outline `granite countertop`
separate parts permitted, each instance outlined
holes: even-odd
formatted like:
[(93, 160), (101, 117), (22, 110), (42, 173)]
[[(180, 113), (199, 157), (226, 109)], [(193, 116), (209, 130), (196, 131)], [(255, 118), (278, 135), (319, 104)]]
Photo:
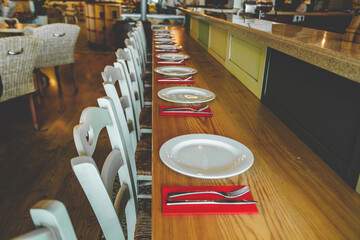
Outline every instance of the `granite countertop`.
[[(333, 16), (331, 17), (338, 16), (352, 16), (353, 14), (349, 12), (297, 12), (281, 11), (277, 11), (277, 15), (297, 15), (314, 16)], [(273, 10), (265, 14), (269, 15), (275, 15), (275, 11)]]
[(189, 8), (185, 9), (180, 7), (180, 10), (202, 20), (218, 26), (229, 31), (265, 45), (272, 48), (332, 72), (356, 82), (360, 83), (360, 44), (342, 41), (342, 34), (334, 33), (292, 25), (256, 19), (245, 19), (239, 16), (233, 14), (217, 13), (213, 16), (208, 15), (212, 13), (210, 13), (198, 8)]

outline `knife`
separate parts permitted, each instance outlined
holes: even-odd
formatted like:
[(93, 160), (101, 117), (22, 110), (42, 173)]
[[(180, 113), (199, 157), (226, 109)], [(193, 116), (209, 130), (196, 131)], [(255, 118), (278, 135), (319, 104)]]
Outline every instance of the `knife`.
[(251, 204), (255, 204), (258, 202), (256, 201), (241, 199), (220, 199), (218, 200), (168, 200), (166, 201), (166, 205), (170, 206), (177, 205), (191, 205), (195, 204), (197, 205), (204, 204), (209, 205), (207, 204), (226, 205), (234, 205)]

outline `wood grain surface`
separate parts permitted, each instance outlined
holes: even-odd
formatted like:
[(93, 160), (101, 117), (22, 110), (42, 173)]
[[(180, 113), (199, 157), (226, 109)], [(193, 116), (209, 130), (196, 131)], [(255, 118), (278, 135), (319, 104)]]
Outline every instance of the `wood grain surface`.
[[(197, 117), (159, 116), (159, 106), (178, 105), (159, 99), (156, 93), (163, 88), (182, 85), (176, 84), (156, 83), (157, 74), (153, 73), (153, 146), (152, 231), (152, 239), (314, 239), (360, 239), (360, 196), (352, 189), (324, 162), (291, 131), (248, 90), (197, 43), (180, 29), (172, 28), (170, 30), (179, 45), (183, 45), (183, 52), (191, 56), (185, 66), (197, 68), (198, 73), (194, 75), (195, 82), (192, 86), (208, 89), (216, 94), (216, 98), (209, 104), (214, 114), (213, 118)], [(255, 158), (253, 166), (246, 172), (230, 178), (212, 180), (189, 177), (173, 171), (163, 164), (159, 156), (159, 149), (166, 141), (177, 136), (196, 133), (215, 134), (231, 138), (244, 144), (253, 152)], [(161, 186), (201, 186), (205, 185), (248, 185), (254, 199), (258, 201), (259, 213), (254, 215), (233, 214), (229, 215), (197, 215), (163, 216), (161, 209)]]
[[(59, 96), (55, 77), (54, 68), (41, 69), (50, 79), (50, 85), (45, 91), (42, 104), (36, 106), (40, 127), (39, 131), (34, 130), (29, 109), (28, 97), (18, 98), (7, 101), (0, 104), (0, 239), (8, 239), (34, 229), (34, 225), (31, 220), (29, 210), (34, 204), (43, 199), (56, 199), (63, 202), (67, 208), (78, 238), (90, 240), (99, 238), (100, 227), (87, 199), (71, 168), (70, 159), (77, 156), (72, 132), (75, 125), (79, 123), (80, 115), (84, 108), (91, 106), (98, 106), (97, 98), (105, 95), (102, 83), (101, 72), (107, 64), (112, 64), (115, 60), (115, 54), (75, 54), (75, 69), (79, 91), (75, 96), (72, 81), (72, 73), (69, 65), (59, 66), (60, 71), (63, 96)], [(111, 148), (105, 129), (101, 134), (94, 158), (100, 167)]]

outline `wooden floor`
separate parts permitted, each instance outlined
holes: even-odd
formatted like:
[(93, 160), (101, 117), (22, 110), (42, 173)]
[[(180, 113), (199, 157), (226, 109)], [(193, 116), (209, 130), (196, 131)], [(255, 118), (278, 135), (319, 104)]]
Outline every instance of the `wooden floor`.
[[(81, 188), (71, 169), (70, 158), (77, 156), (72, 134), (73, 128), (79, 121), (80, 115), (83, 109), (88, 106), (97, 106), (97, 98), (105, 95), (102, 84), (101, 72), (107, 64), (112, 64), (115, 60), (115, 54), (75, 54), (76, 77), (80, 91), (74, 95), (70, 65), (60, 66), (60, 72), (62, 79), (63, 96), (59, 98), (57, 85), (53, 69), (43, 69), (50, 78), (50, 87), (46, 90), (43, 104), (36, 106), (41, 127), (40, 132), (33, 129), (27, 96), (8, 101), (0, 104), (0, 235), (0, 239), (8, 239), (34, 229), (28, 210), (38, 201), (42, 199), (56, 199), (61, 201), (66, 205), (77, 235), (78, 239), (97, 239), (100, 229), (99, 225)], [(107, 141), (106, 131), (103, 131), (100, 141), (101, 149), (97, 149), (94, 157), (97, 164), (102, 164), (106, 152), (110, 151), (110, 147)]]

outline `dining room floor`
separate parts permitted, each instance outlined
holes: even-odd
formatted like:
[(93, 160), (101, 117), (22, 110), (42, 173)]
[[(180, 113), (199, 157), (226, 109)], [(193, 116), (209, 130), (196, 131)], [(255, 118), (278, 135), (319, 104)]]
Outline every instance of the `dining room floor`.
[[(37, 131), (33, 128), (28, 100), (27, 96), (7, 101), (0, 104), (0, 218), (0, 239), (8, 239), (34, 229), (28, 210), (38, 201), (44, 199), (56, 199), (62, 201), (66, 206), (75, 229), (78, 239), (97, 239), (100, 228), (88, 202), (71, 168), (70, 159), (77, 156), (72, 133), (74, 126), (79, 123), (80, 115), (83, 109), (89, 106), (97, 106), (97, 98), (106, 95), (102, 86), (101, 73), (106, 65), (113, 64), (115, 57), (114, 52), (105, 52), (95, 51), (90, 49), (86, 50), (87, 42), (83, 23), (79, 23), (82, 28), (77, 47), (81, 45), (82, 49), (75, 49), (75, 73), (79, 89), (78, 93), (74, 94), (70, 65), (59, 66), (63, 93), (61, 97), (58, 93), (58, 87), (53, 68), (41, 69), (50, 79), (50, 85), (45, 91), (42, 102), (36, 105), (37, 115), (40, 122), (40, 130)], [(107, 138), (106, 131), (103, 131), (99, 140), (99, 147), (95, 152), (94, 159), (100, 166), (110, 150), (110, 146)]]

